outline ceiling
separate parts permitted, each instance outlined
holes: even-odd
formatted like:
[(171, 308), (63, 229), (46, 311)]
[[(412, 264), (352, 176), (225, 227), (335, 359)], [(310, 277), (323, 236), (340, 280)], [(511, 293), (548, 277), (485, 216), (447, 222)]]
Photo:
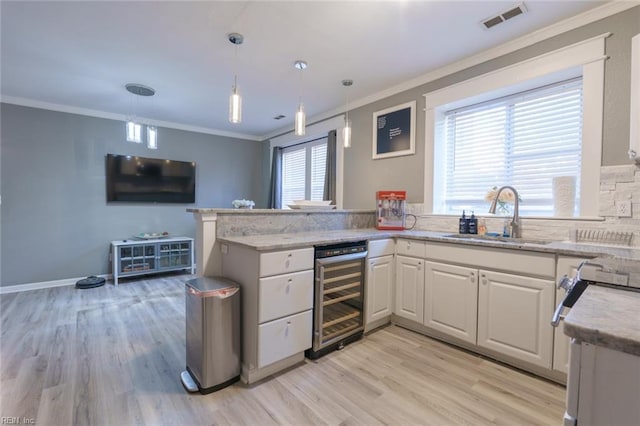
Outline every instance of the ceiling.
[[(161, 123), (172, 123), (209, 132), (261, 139), (292, 128), (294, 111), (301, 96), (309, 118), (343, 110), (348, 95), (352, 108), (360, 100), (385, 91), (450, 64), (601, 5), (606, 2), (582, 1), (524, 1), (528, 12), (486, 31), (480, 23), (485, 19), (512, 8), (518, 1), (253, 1), (187, 1), (101, 2), (93, 1), (1, 1), (1, 93), (2, 101), (45, 106), (62, 106), (116, 116), (134, 114)], [(240, 124), (228, 123), (228, 101), (235, 68), (243, 100), (243, 118)], [(125, 83), (140, 83), (155, 88), (156, 95), (149, 98), (136, 97), (125, 90)], [(244, 43), (236, 48), (226, 37), (231, 31), (244, 34)], [(293, 65), (298, 59), (308, 62), (308, 69), (299, 72)], [(348, 90), (340, 84), (343, 79), (352, 79), (355, 83)], [(280, 114), (286, 117), (278, 121), (273, 118)]]

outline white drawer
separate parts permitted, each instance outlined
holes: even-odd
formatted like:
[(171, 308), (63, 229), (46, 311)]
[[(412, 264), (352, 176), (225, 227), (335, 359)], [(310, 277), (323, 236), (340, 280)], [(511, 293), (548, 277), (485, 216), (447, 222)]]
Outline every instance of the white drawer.
[(425, 242), (414, 240), (402, 239), (398, 239), (396, 245), (396, 253), (402, 255), (420, 258), (425, 258), (426, 254), (426, 246)]
[(258, 336), (258, 367), (261, 368), (268, 365), (308, 349), (312, 346), (312, 311), (310, 310), (301, 313), (259, 325)]
[(389, 255), (393, 255), (395, 252), (395, 239), (383, 239), (381, 240), (370, 240), (368, 243), (368, 257), (371, 258), (384, 256)]
[(260, 277), (263, 277), (299, 271), (309, 269), (313, 269), (314, 263), (314, 252), (313, 248), (300, 249), (265, 253), (260, 253)]
[(427, 245), (427, 258), (438, 261), (461, 264), (465, 266), (473, 266), (484, 269), (491, 269), (518, 273), (523, 275), (542, 276), (555, 279), (555, 271), (556, 265), (555, 254), (513, 249), (494, 248), (457, 244), (437, 243), (433, 242)]
[(261, 323), (310, 309), (313, 305), (314, 275), (313, 270), (281, 275), (259, 279), (259, 322)]

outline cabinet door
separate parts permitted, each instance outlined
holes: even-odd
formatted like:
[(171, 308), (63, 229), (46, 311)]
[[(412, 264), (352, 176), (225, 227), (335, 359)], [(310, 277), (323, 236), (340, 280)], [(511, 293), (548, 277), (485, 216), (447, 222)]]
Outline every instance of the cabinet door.
[(146, 271), (152, 271), (156, 270), (156, 243), (151, 243), (149, 244), (145, 244), (125, 246), (119, 247), (119, 271), (122, 276), (129, 273), (138, 273)]
[(394, 259), (393, 255), (380, 257), (368, 259), (368, 264), (365, 295), (366, 295), (366, 324), (390, 316), (392, 312), (394, 265)]
[(424, 284), (424, 272), (423, 267), (424, 261), (421, 259), (397, 255), (396, 260), (396, 283), (395, 306), (394, 314), (421, 323), (423, 322)]
[(476, 345), (477, 327), (478, 279), (478, 271), (474, 269), (426, 261), (425, 266), (424, 324), (429, 327)]
[[(568, 373), (570, 338), (563, 333), (564, 321), (561, 321), (557, 328), (554, 329), (553, 369), (561, 372)], [(570, 277), (574, 276), (577, 272), (577, 267), (584, 259), (575, 257), (559, 256), (557, 263), (557, 271), (556, 284), (565, 274)], [(556, 307), (564, 298), (567, 292), (564, 289), (556, 289), (555, 294), (555, 303)]]
[(550, 322), (553, 312), (555, 287), (553, 281), (480, 270), (478, 313), (478, 345), (545, 368), (551, 368), (553, 332)]

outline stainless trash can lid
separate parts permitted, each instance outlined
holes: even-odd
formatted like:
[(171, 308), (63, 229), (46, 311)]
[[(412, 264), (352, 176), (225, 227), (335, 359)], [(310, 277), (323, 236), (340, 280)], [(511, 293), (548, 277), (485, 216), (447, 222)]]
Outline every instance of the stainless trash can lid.
[(200, 297), (228, 297), (238, 292), (240, 288), (238, 284), (230, 280), (223, 277), (199, 277), (187, 281), (186, 286), (189, 292), (194, 295)]

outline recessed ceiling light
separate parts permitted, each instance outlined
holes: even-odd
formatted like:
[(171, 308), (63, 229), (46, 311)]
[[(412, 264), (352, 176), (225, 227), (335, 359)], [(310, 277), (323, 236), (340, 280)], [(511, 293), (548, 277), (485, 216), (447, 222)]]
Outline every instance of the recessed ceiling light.
[(136, 95), (143, 96), (152, 96), (155, 94), (155, 90), (152, 88), (141, 84), (135, 83), (130, 83), (125, 85), (126, 90)]

